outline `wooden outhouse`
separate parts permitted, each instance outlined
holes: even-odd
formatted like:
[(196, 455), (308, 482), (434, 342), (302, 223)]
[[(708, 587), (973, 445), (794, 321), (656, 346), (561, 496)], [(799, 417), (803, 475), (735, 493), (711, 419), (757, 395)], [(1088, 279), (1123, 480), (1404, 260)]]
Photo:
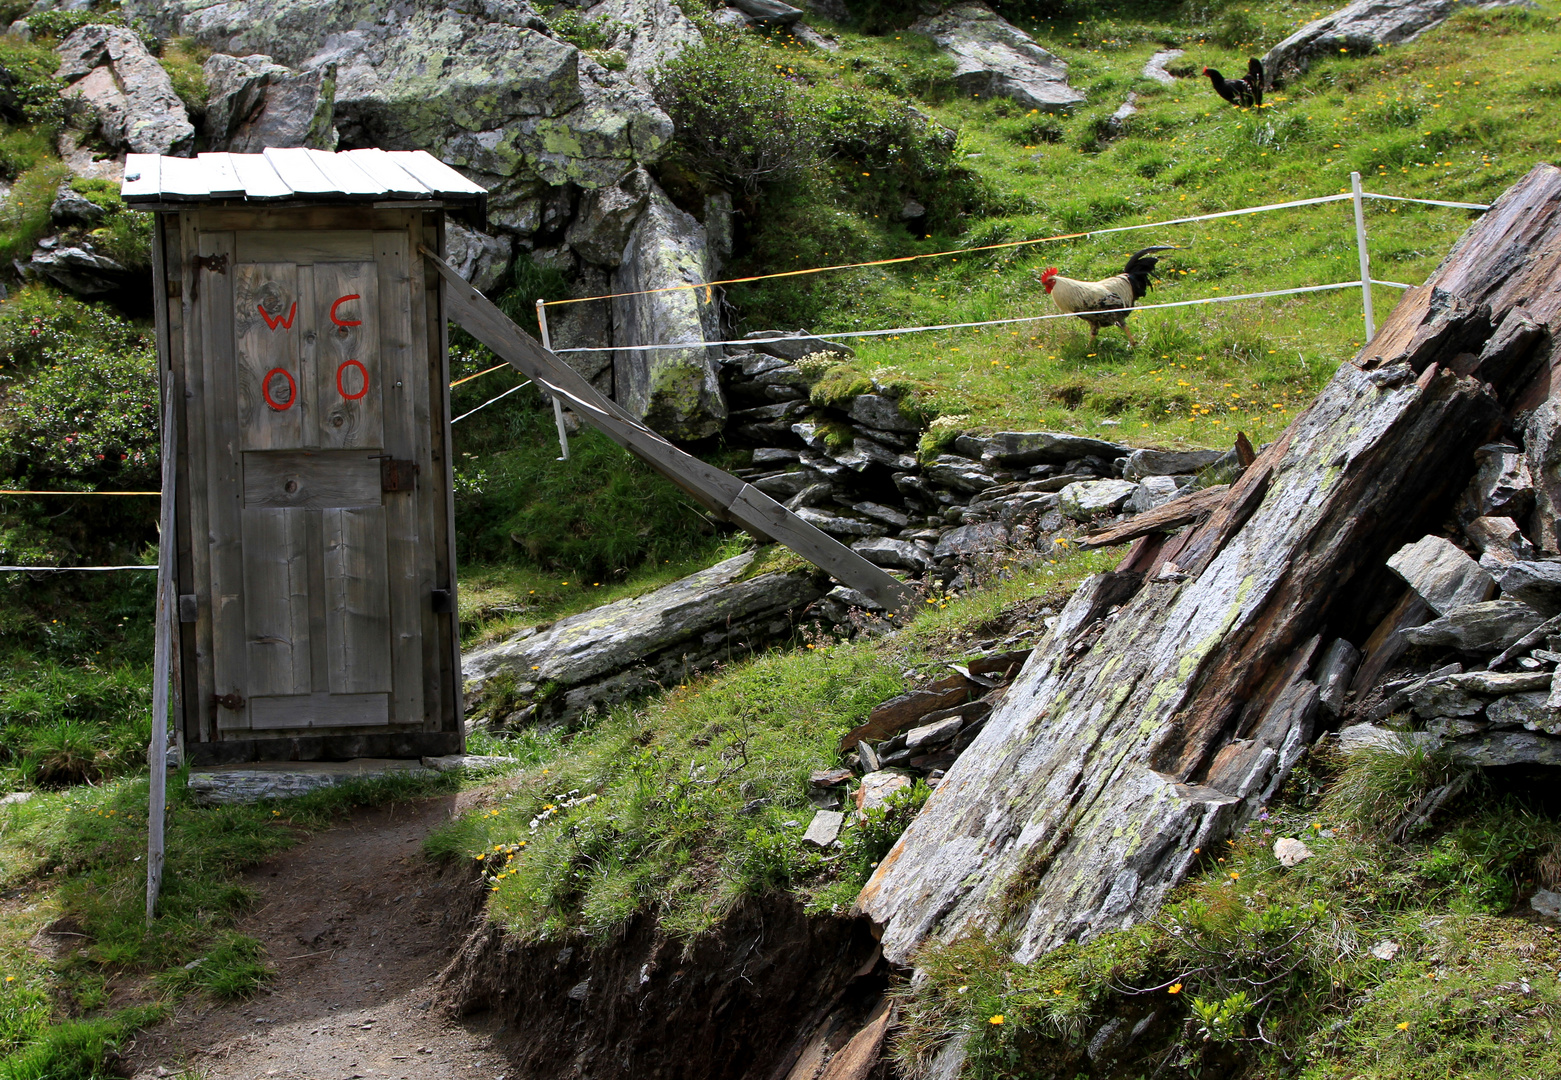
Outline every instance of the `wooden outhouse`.
[(154, 270), (159, 354), (176, 421), (177, 731), (185, 761), (197, 764), (454, 754), (463, 750), (455, 589), (445, 286), (419, 252), (445, 253), (445, 215), (456, 212), (481, 227), (485, 191), (424, 152), (272, 150), (259, 154), (203, 154), (191, 159), (129, 154), (122, 194), (128, 205), (155, 213)]

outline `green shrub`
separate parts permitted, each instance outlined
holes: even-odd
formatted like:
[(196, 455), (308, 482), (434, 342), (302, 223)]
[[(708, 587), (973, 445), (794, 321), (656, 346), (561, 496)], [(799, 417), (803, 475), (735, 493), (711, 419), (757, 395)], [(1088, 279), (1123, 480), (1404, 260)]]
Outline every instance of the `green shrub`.
[(155, 352), (151, 336), (105, 308), (82, 303), (36, 287), (27, 289), (0, 308), (0, 374), (12, 377), (0, 401), (0, 473), (36, 486), (155, 488), (158, 483), (158, 390), (155, 378)]
[(123, 16), (118, 9), (118, 3), (112, 3), (98, 10), (49, 10), (27, 16), (26, 23), (33, 36), (44, 39), (64, 39), (82, 27), (95, 24), (121, 26), (125, 25)]
[(209, 91), (204, 74), (203, 65), (212, 50), (199, 45), (192, 38), (180, 38), (167, 42), (163, 47), (159, 62), (169, 76), (174, 90), (192, 115), (199, 116), (205, 112)]
[(59, 61), (51, 50), (10, 37), (0, 37), (0, 120), (12, 125), (57, 123), (65, 114), (58, 92), (62, 84), (55, 76)]
[(740, 192), (753, 200), (762, 185), (795, 178), (821, 160), (818, 119), (805, 91), (759, 48), (741, 43), (710, 42), (686, 50), (662, 69), (654, 85), (655, 99), (673, 120), (678, 148), (693, 170), (710, 182)]

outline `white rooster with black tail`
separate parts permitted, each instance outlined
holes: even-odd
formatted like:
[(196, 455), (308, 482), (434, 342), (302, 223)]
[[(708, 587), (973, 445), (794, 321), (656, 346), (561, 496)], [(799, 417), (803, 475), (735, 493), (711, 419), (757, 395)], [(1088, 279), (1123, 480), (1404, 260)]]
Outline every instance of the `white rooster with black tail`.
[(1043, 287), (1061, 313), (1076, 315), (1091, 325), (1090, 336), (1093, 342), (1102, 326), (1119, 326), (1124, 330), (1129, 346), (1135, 344), (1126, 326), (1127, 317), (1138, 299), (1143, 297), (1150, 286), (1150, 276), (1159, 261), (1152, 253), (1178, 249), (1174, 246), (1151, 246), (1130, 255), (1122, 273), (1097, 281), (1081, 281), (1061, 276), (1056, 267), (1048, 267), (1041, 276)]

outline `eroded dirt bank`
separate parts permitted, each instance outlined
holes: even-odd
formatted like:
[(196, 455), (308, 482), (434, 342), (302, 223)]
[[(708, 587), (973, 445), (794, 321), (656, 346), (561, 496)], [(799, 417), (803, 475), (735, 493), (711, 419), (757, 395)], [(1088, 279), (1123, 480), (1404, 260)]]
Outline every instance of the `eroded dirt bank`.
[(499, 927), (489, 925), (471, 936), (442, 977), (437, 999), (456, 1016), (487, 1015), (515, 1036), (504, 1040), (514, 1080), (620, 1080), (729, 1080), (785, 1077), (800, 1057), (847, 1041), (878, 1002), (884, 987), (878, 948), (866, 919), (807, 918), (799, 904), (787, 898), (767, 897), (743, 902), (719, 929), (688, 946), (664, 939), (651, 919), (637, 919), (622, 937), (589, 953), (582, 945), (519, 945)]

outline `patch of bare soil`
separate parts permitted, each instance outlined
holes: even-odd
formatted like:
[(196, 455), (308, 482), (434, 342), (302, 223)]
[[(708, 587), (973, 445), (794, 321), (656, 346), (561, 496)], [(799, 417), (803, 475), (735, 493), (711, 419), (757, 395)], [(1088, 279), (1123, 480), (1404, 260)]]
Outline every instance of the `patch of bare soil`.
[(259, 906), (238, 928), (263, 942), (278, 973), (267, 989), (247, 1002), (216, 1004), (191, 998), (166, 1022), (140, 1036), (124, 1052), (124, 1064), (138, 1080), (188, 1073), (213, 1080), (253, 1080), (271, 1076), (301, 1080), (499, 1078), (506, 1074), (505, 1060), (493, 1043), (500, 1021), (456, 1023), (432, 1004), (431, 983), (482, 912), (470, 869), (459, 864), (441, 869), (423, 858), (421, 843), (430, 831), (464, 808), (463, 796), (451, 796), (367, 810), (251, 870), (246, 880), (262, 894)]

